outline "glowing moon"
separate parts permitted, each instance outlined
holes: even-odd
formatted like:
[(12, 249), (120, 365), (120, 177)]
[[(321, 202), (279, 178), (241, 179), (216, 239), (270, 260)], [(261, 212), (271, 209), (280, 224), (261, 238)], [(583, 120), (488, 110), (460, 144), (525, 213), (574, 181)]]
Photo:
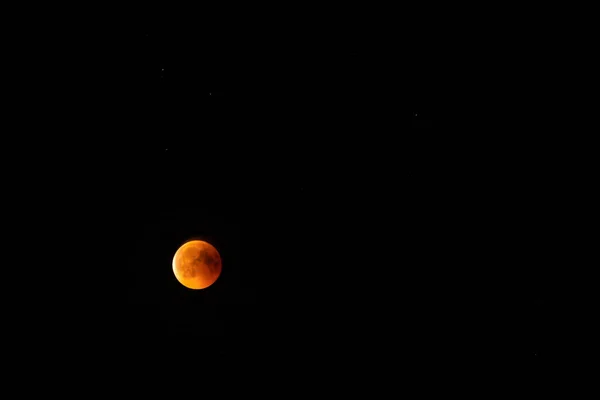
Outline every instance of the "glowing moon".
[(173, 259), (173, 271), (175, 276), (180, 283), (186, 287), (192, 289), (203, 289), (208, 287), (214, 283), (220, 275), (222, 267), (221, 259), (220, 255), (214, 246), (204, 241), (198, 240), (193, 240), (183, 244), (176, 252)]

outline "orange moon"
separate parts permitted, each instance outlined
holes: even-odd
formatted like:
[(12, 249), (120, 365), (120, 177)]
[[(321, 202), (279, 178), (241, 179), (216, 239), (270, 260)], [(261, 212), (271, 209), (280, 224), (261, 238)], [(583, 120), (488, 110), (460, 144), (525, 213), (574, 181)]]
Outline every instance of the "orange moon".
[(204, 241), (198, 240), (193, 240), (183, 244), (176, 252), (173, 259), (173, 272), (178, 281), (184, 286), (191, 289), (203, 289), (209, 287), (217, 280), (221, 273), (222, 264), (220, 255), (214, 246)]

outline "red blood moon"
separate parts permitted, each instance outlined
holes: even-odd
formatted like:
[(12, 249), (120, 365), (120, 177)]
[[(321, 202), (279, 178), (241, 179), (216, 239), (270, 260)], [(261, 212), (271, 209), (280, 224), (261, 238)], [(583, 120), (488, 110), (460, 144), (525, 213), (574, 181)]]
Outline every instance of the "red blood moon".
[(209, 243), (199, 240), (193, 240), (183, 244), (176, 252), (173, 259), (173, 271), (175, 276), (180, 283), (186, 287), (192, 289), (203, 289), (208, 287), (214, 283), (220, 275), (222, 267), (221, 258), (216, 248)]

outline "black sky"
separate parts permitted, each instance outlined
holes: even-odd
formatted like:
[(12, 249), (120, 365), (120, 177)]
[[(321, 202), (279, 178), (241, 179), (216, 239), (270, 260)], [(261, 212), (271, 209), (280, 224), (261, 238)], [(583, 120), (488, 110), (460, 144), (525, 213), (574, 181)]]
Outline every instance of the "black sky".
[[(179, 341), (209, 343), (198, 351), (238, 360), (245, 354), (280, 365), (295, 360), (322, 360), (351, 363), (361, 356), (371, 360), (389, 353), (414, 363), (416, 369), (435, 363), (449, 368), (454, 362), (513, 358), (526, 363), (551, 351), (549, 340), (543, 338), (551, 307), (537, 268), (524, 264), (525, 253), (551, 251), (547, 241), (525, 234), (541, 229), (549, 178), (537, 179), (536, 188), (513, 166), (506, 170), (489, 161), (501, 159), (501, 150), (486, 138), (458, 134), (441, 102), (449, 97), (439, 82), (447, 74), (437, 54), (413, 44), (385, 53), (357, 39), (303, 51), (284, 50), (264, 57), (241, 44), (226, 52), (226, 38), (211, 41), (201, 35), (183, 37), (173, 31), (149, 27), (93, 39), (95, 49), (68, 55), (78, 66), (61, 73), (65, 81), (49, 83), (40, 101), (50, 105), (38, 114), (41, 130), (53, 131), (19, 154), (18, 169), (35, 166), (28, 180), (13, 177), (14, 187), (35, 186), (36, 196), (11, 188), (15, 205), (6, 205), (5, 214), (20, 218), (12, 231), (15, 238), (44, 238), (34, 252), (28, 244), (19, 253), (41, 270), (31, 269), (32, 295), (21, 295), (44, 325), (59, 326), (57, 337), (81, 337), (86, 354), (127, 354), (132, 363), (150, 347), (159, 354), (179, 356), (190, 349)], [(214, 244), (223, 258), (223, 274), (214, 285), (203, 291), (191, 291), (178, 284), (171, 272), (172, 257), (179, 245), (191, 238), (202, 238)], [(48, 258), (65, 266), (45, 269)], [(24, 198), (36, 203), (23, 211)]]

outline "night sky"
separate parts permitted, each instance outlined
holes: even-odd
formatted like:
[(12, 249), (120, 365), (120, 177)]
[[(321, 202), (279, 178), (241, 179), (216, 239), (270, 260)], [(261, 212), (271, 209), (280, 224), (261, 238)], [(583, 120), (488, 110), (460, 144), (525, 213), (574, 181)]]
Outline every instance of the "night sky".
[[(37, 197), (18, 190), (5, 215), (20, 215), (13, 238), (44, 238), (34, 252), (28, 244), (21, 254), (46, 254), (36, 260), (62, 260), (63, 267), (30, 271), (34, 296), (23, 295), (37, 327), (27, 332), (53, 328), (58, 338), (81, 338), (82, 359), (106, 356), (141, 363), (162, 355), (187, 358), (208, 355), (234, 360), (266, 360), (273, 365), (288, 365), (303, 361), (352, 365), (359, 359), (390, 359), (410, 366), (411, 373), (501, 360), (536, 369), (536, 358), (547, 357), (552, 345), (544, 333), (555, 307), (532, 253), (543, 254), (553, 247), (532, 232), (551, 229), (539, 200), (550, 179), (529, 179), (493, 164), (501, 152), (485, 140), (452, 133), (465, 127), (451, 126), (435, 55), (414, 45), (382, 53), (360, 41), (340, 42), (339, 47), (282, 51), (269, 57), (253, 54), (243, 43), (228, 49), (224, 38), (209, 41), (201, 35), (184, 37), (156, 26), (116, 33), (107, 44), (99, 37), (76, 59), (79, 67), (59, 72), (69, 83), (52, 83), (39, 101), (50, 105), (40, 118), (42, 127), (61, 127), (18, 156), (21, 164), (35, 168), (26, 184), (37, 189)], [(223, 273), (214, 286), (194, 292), (178, 284), (171, 271), (172, 258), (179, 245), (194, 237), (210, 241), (222, 255)], [(14, 187), (22, 187), (24, 180), (13, 177)]]

